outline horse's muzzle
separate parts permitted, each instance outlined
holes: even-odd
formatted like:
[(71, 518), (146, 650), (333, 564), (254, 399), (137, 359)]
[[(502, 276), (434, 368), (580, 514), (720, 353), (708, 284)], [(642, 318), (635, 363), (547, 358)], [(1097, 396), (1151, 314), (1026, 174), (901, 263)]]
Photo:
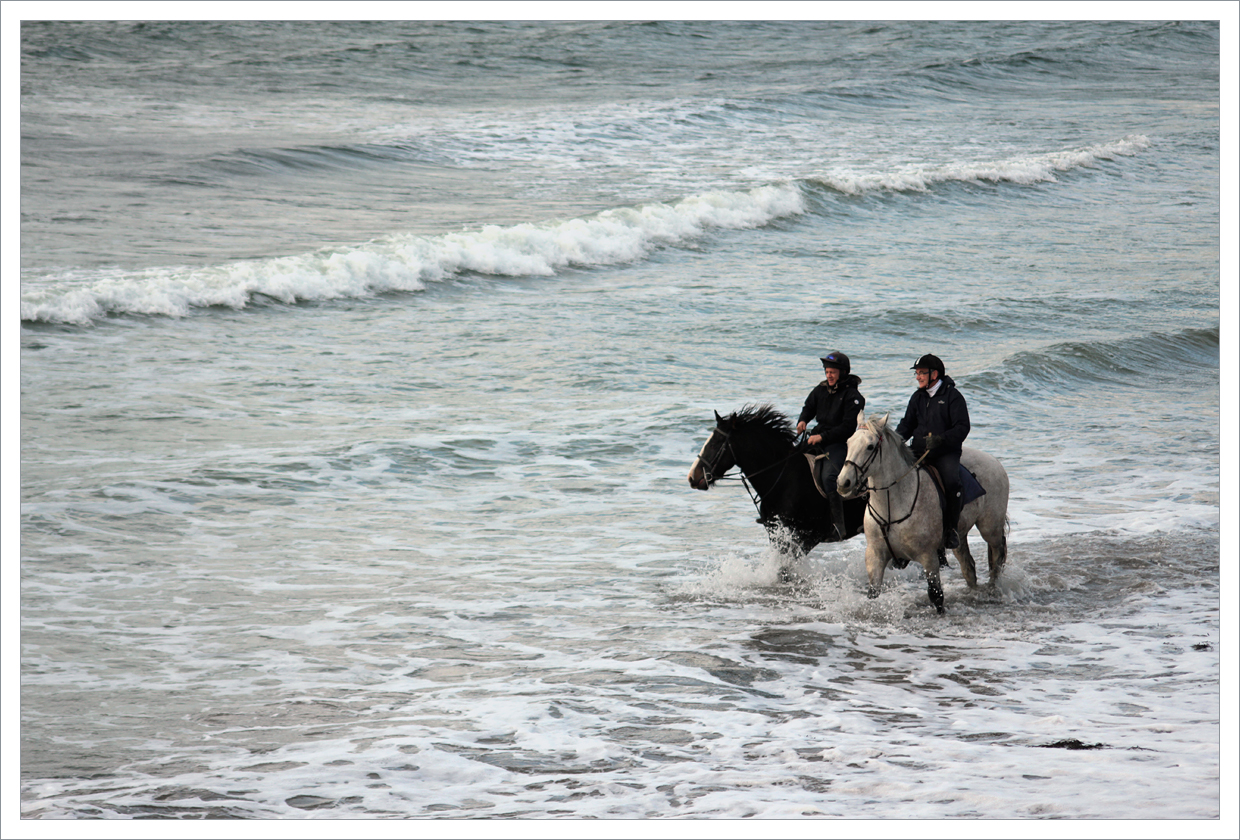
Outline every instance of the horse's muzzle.
[(691, 468), (688, 475), (688, 482), (693, 489), (705, 491), (709, 489), (710, 483), (706, 476), (706, 471), (699, 462), (695, 462)]

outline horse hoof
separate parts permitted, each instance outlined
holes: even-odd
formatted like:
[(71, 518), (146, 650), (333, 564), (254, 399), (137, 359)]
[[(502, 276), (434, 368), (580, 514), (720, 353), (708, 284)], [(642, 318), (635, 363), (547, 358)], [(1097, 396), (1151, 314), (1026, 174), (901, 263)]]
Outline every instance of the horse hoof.
[(877, 589), (871, 586), (866, 588), (866, 597), (871, 600), (878, 599), (879, 593)]

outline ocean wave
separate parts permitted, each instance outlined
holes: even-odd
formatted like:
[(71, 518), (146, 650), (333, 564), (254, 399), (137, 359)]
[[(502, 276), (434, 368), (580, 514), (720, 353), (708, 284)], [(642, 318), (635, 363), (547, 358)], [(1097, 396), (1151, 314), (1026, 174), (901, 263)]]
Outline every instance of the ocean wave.
[[(24, 322), (87, 324), (110, 315), (186, 316), (196, 309), (219, 306), (241, 309), (264, 298), (291, 304), (304, 301), (367, 297), (386, 293), (424, 291), (429, 284), (471, 274), (512, 277), (551, 276), (564, 269), (609, 266), (640, 261), (659, 249), (701, 241), (712, 230), (752, 229), (811, 211), (805, 195), (824, 188), (852, 195), (876, 191), (925, 192), (942, 183), (990, 181), (1029, 184), (1055, 180), (1055, 174), (1120, 156), (1137, 154), (1151, 145), (1147, 137), (1136, 135), (1112, 142), (1044, 154), (983, 162), (913, 166), (870, 173), (844, 170), (742, 190), (701, 192), (675, 202), (613, 208), (588, 217), (502, 227), (489, 224), (478, 230), (435, 236), (396, 234), (353, 247), (214, 266), (80, 272), (23, 281), (19, 314)], [(340, 150), (319, 150), (311, 159), (283, 165), (320, 165), (323, 155), (341, 155)]]
[(313, 146), (261, 149), (240, 149), (234, 152), (213, 157), (201, 164), (205, 170), (243, 176), (312, 173), (321, 170), (344, 170), (384, 164), (417, 164), (452, 165), (456, 162), (450, 157), (423, 144), (408, 141), (379, 143), (369, 142), (331, 146)]
[(1206, 21), (1175, 21), (1141, 22), (1114, 21), (1087, 28), (1066, 24), (1049, 23), (1031, 38), (1029, 31), (1010, 31), (1002, 43), (974, 43), (974, 48), (939, 52), (909, 75), (916, 81), (909, 85), (923, 95), (926, 90), (959, 97), (961, 90), (994, 91), (997, 86), (1010, 87), (1050, 86), (1074, 83), (1081, 78), (1121, 77), (1131, 72), (1130, 67), (1147, 65), (1156, 54), (1159, 68), (1166, 70), (1190, 68), (1184, 57), (1218, 53), (1218, 26)]
[(510, 277), (555, 275), (558, 270), (622, 264), (641, 260), (658, 248), (697, 241), (714, 229), (751, 229), (806, 211), (800, 188), (795, 184), (775, 184), (737, 192), (718, 191), (690, 196), (678, 202), (610, 209), (586, 218), (507, 227), (485, 226), (481, 230), (437, 236), (396, 235), (351, 248), (202, 268), (161, 268), (130, 272), (81, 272), (60, 277), (21, 292), (20, 314), (23, 321), (86, 324), (109, 315), (132, 314), (182, 317), (201, 307), (224, 306), (240, 310), (262, 296), (289, 304), (302, 301), (366, 297), (384, 293), (422, 291), (428, 282), (439, 282), (470, 273)]
[(1008, 358), (999, 370), (979, 372), (968, 377), (969, 385), (997, 390), (1036, 390), (1079, 383), (1131, 384), (1135, 387), (1146, 387), (1148, 371), (1185, 371), (1191, 369), (1217, 369), (1219, 364), (1220, 328), (1213, 327), (1204, 329), (1188, 329), (1172, 332), (1154, 332), (1147, 335), (1108, 341), (1078, 341), (1058, 343), (1037, 350), (1020, 352)]
[(1138, 154), (1151, 146), (1151, 141), (1143, 135), (1131, 135), (1115, 141), (1036, 155), (1020, 156), (990, 161), (965, 161), (940, 164), (912, 164), (885, 171), (867, 172), (845, 169), (834, 169), (806, 178), (808, 183), (849, 195), (858, 195), (878, 191), (901, 192), (926, 192), (936, 185), (949, 182), (979, 183), (984, 182), (1027, 185), (1056, 181), (1056, 174), (1093, 165), (1100, 161)]

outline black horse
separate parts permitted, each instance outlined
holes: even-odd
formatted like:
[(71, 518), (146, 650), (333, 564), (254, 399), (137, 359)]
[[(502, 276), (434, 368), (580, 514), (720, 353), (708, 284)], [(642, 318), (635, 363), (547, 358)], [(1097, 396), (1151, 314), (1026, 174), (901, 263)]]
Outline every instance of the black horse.
[[(690, 468), (688, 479), (694, 489), (707, 490), (731, 468), (737, 466), (755, 498), (759, 514), (758, 523), (764, 526), (773, 545), (784, 553), (801, 556), (820, 543), (838, 541), (826, 499), (817, 490), (804, 455), (796, 446), (797, 436), (789, 419), (769, 405), (757, 406), (748, 405), (725, 418), (715, 413), (717, 426)], [(847, 537), (862, 533), (867, 497), (861, 496), (843, 502)]]

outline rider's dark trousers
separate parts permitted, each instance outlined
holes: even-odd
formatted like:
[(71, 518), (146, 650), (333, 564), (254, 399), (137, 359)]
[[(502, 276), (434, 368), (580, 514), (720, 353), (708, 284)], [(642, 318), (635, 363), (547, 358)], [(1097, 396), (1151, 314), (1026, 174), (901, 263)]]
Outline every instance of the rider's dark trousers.
[(816, 464), (821, 485), (826, 496), (833, 524), (841, 540), (847, 538), (847, 529), (842, 500), (836, 488), (838, 476), (847, 457), (847, 442), (825, 446), (814, 447), (815, 454), (825, 454), (829, 457), (819, 460)]
[(847, 456), (847, 442), (841, 442), (833, 445), (815, 447), (810, 451), (816, 454), (825, 454), (829, 457), (818, 462), (819, 476), (824, 490), (831, 492), (835, 490), (839, 473)]
[(961, 452), (950, 451), (932, 451), (925, 461), (936, 468), (943, 482), (947, 505), (945, 514), (948, 518), (948, 527), (955, 527), (961, 508), (960, 460)]

